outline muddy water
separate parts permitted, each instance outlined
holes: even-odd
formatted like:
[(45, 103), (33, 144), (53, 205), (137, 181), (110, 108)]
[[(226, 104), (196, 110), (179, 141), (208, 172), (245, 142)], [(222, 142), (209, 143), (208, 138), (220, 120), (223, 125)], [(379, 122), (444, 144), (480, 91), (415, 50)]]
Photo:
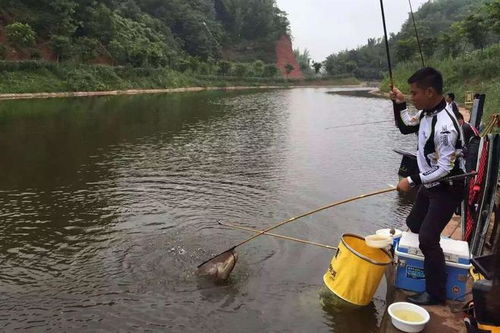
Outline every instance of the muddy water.
[[(230, 230), (216, 225), (218, 219), (256, 228), (264, 228), (284, 219), (344, 198), (385, 188), (395, 181), (400, 159), (391, 148), (413, 149), (416, 138), (400, 136), (391, 121), (391, 105), (387, 100), (330, 94), (331, 89), (305, 88), (256, 92), (208, 92), (179, 94), (20, 101), (3, 101), (0, 106), (0, 330), (5, 331), (74, 331), (251, 332), (265, 331), (376, 332), (385, 308), (385, 281), (380, 286), (372, 304), (359, 310), (339, 307), (324, 289), (322, 279), (333, 253), (328, 250), (262, 236), (238, 249), (240, 259), (228, 283), (216, 285), (199, 280), (193, 274), (195, 265), (251, 235), (243, 231)], [(337, 246), (341, 233), (371, 234), (378, 228), (402, 225), (410, 203), (393, 192), (327, 210), (275, 230), (279, 233)], [(343, 126), (382, 120), (374, 125)]]

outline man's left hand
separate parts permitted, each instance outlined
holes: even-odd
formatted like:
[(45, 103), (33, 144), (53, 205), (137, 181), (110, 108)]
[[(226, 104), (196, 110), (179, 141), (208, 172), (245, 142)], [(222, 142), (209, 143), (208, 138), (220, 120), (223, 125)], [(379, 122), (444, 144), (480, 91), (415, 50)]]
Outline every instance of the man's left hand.
[(408, 192), (410, 189), (410, 185), (407, 178), (404, 178), (400, 180), (397, 186), (397, 190), (400, 192)]

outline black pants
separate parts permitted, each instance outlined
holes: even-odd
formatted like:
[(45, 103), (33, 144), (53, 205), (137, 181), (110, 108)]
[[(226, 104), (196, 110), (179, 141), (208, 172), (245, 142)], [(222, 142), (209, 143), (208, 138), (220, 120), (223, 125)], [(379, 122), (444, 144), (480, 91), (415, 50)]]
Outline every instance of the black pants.
[(464, 192), (463, 184), (456, 184), (454, 185), (439, 185), (432, 188), (428, 189), (423, 186), (418, 191), (416, 200), (409, 215), (406, 220), (407, 225), (413, 233), (419, 233), (419, 246), (424, 256), (424, 270), (426, 278), (426, 291), (435, 298), (442, 301), (446, 300), (446, 291), (445, 287), (447, 278), (443, 251), (439, 243), (441, 233), (453, 215), (455, 209), (462, 200)]

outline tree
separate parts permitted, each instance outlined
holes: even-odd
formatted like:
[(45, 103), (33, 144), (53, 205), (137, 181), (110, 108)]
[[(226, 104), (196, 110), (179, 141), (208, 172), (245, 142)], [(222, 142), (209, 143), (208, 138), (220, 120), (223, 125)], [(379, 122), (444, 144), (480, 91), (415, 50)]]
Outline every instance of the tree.
[(474, 14), (468, 16), (462, 21), (456, 23), (456, 26), (463, 37), (464, 37), (472, 44), (475, 49), (483, 49), (486, 43), (487, 31), (488, 31), (484, 23), (484, 20), (481, 16)]
[(230, 74), (232, 66), (230, 62), (224, 61), (220, 61), (219, 64), (219, 73), (224, 76)]
[(245, 64), (239, 63), (237, 65), (236, 63), (235, 69), (234, 71), (236, 76), (240, 77), (240, 78), (245, 76), (247, 74), (248, 70), (247, 66)]
[(288, 75), (295, 69), (293, 65), (287, 63), (284, 67), (285, 68), (287, 79), (288, 77)]
[(264, 67), (265, 66), (263, 61), (259, 60), (258, 60), (253, 63), (253, 68), (254, 72), (257, 76), (261, 76), (263, 75)]
[(51, 41), (52, 49), (55, 54), (57, 58), (57, 61), (68, 59), (72, 56), (73, 52), (73, 46), (72, 42), (69, 37), (65, 36), (58, 35), (54, 35), (53, 37), (52, 35)]
[(29, 47), (34, 45), (36, 39), (36, 35), (35, 33), (29, 24), (25, 24), (18, 22), (11, 24), (6, 26), (6, 32), (7, 40), (13, 45), (19, 47)]
[(301, 53), (299, 49), (295, 49), (294, 52), (295, 57), (298, 63), (300, 68), (303, 73), (307, 73), (311, 71), (311, 60), (310, 55), (308, 50), (306, 49)]
[(410, 60), (414, 55), (416, 51), (418, 48), (415, 38), (409, 38), (407, 39), (403, 39), (398, 41), (397, 40), (395, 56), (396, 54), (396, 60), (402, 62)]
[(323, 65), (321, 64), (323, 63), (314, 62), (313, 63), (312, 67), (314, 68), (315, 74), (319, 74), (319, 72), (321, 69)]
[(274, 65), (270, 64), (265, 66), (264, 69), (263, 75), (266, 77), (272, 77), (276, 76), (278, 72), (278, 68)]
[(500, 34), (500, 0), (495, 0), (490, 3), (486, 3), (486, 14), (487, 12), (486, 21), (486, 25), (490, 27), (490, 30), (497, 34)]
[(443, 32), (439, 37), (438, 41), (441, 48), (444, 56), (449, 57), (447, 56), (455, 57), (458, 55), (459, 51), (459, 42), (457, 34), (452, 32), (451, 33), (445, 32)]

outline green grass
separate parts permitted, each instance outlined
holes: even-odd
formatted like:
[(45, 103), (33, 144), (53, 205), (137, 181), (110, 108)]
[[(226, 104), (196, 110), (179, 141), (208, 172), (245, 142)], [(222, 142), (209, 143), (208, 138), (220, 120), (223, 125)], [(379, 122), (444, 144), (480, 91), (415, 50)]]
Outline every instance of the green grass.
[[(463, 105), (465, 98), (466, 92), (470, 91), (474, 93), (482, 93), (486, 94), (486, 99), (484, 108), (484, 112), (486, 119), (493, 114), (500, 112), (500, 44), (496, 44), (483, 50), (478, 50), (455, 58), (439, 59), (429, 59), (426, 64), (435, 68), (442, 72), (444, 79), (444, 92), (454, 92), (458, 103)], [(404, 92), (409, 93), (408, 88), (407, 79), (417, 70), (421, 67), (418, 63), (404, 63), (396, 67), (393, 72), (394, 84)], [(389, 91), (389, 80), (387, 76), (381, 83), (380, 88), (383, 91)]]
[(277, 85), (288, 86), (318, 83), (324, 85), (335, 85), (358, 84), (357, 80), (347, 77), (335, 77), (313, 80), (309, 79), (303, 80), (289, 80), (279, 77), (246, 77), (211, 75), (203, 75), (187, 71), (183, 73), (165, 68), (145, 68), (117, 67), (101, 65), (89, 65), (64, 63), (60, 64), (40, 61), (24, 61), (18, 62), (0, 61), (0, 93), (20, 93), (94, 91), (123, 90), (132, 89), (157, 89), (201, 86), (200, 87), (216, 86), (220, 87), (233, 86), (248, 86)]

